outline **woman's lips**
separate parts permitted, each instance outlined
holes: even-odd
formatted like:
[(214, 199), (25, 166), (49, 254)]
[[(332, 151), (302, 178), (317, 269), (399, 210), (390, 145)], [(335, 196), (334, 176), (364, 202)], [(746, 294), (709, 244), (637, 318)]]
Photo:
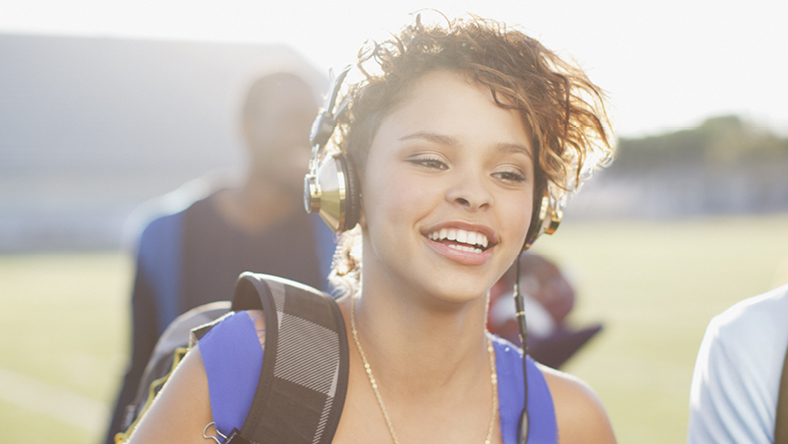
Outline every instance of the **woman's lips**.
[(491, 245), (487, 248), (483, 250), (479, 248), (474, 248), (470, 245), (459, 243), (455, 241), (436, 241), (424, 236), (424, 239), (427, 243), (435, 252), (448, 259), (461, 264), (473, 266), (482, 265), (488, 261), (492, 255), (495, 245)]

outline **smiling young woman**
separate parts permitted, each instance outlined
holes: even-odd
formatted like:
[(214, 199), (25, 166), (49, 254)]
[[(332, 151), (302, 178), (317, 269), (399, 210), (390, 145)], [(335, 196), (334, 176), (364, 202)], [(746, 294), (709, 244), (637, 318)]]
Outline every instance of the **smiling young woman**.
[[(579, 183), (583, 172), (611, 156), (610, 136), (599, 90), (582, 73), (527, 36), (497, 23), (475, 19), (425, 27), (418, 21), (391, 41), (373, 45), (360, 58), (361, 80), (347, 89), (348, 111), (339, 117), (339, 129), (332, 142), (335, 149), (345, 152), (358, 172), (362, 201), (358, 227), (345, 233), (335, 266), (335, 278), (345, 284), (346, 293), (338, 302), (347, 324), (351, 347), (347, 396), (333, 443), (517, 443), (523, 408), (523, 364), (528, 374), (529, 443), (611, 443), (615, 439), (604, 409), (590, 388), (575, 378), (534, 364), (529, 358), (524, 365), (518, 349), (484, 330), (489, 290), (517, 258), (534, 229), (543, 195), (557, 202)], [(202, 342), (189, 353), (132, 436), (132, 442), (203, 443), (202, 429), (216, 417), (208, 387), (217, 377), (206, 371), (200, 352), (235, 338), (216, 339)], [(234, 314), (253, 320), (258, 329), (265, 328), (258, 312)], [(245, 411), (235, 420), (243, 423)]]
[[(522, 249), (530, 216), (534, 181), (530, 138), (516, 111), (497, 107), (489, 90), (481, 87), (463, 73), (445, 70), (437, 70), (425, 74), (411, 86), (407, 96), (382, 122), (370, 148), (361, 181), (364, 199), (362, 224), (364, 269), (362, 287), (377, 289), (364, 302), (378, 298), (400, 302), (410, 298), (403, 308), (390, 308), (410, 312), (413, 304), (436, 304), (438, 300), (448, 309), (459, 309), (463, 304), (478, 300), (483, 315), (486, 293)], [(443, 229), (457, 232), (454, 240), (439, 236)], [(360, 318), (366, 317), (364, 303), (359, 303)], [(476, 244), (478, 237), (487, 243), (486, 247)]]

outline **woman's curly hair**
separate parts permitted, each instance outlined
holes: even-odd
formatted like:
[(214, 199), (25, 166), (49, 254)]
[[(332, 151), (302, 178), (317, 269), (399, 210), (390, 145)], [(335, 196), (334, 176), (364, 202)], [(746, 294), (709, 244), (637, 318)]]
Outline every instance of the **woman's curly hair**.
[[(536, 40), (499, 22), (478, 18), (447, 20), (445, 24), (422, 24), (419, 15), (414, 22), (388, 41), (366, 45), (359, 53), (357, 65), (364, 78), (347, 88), (344, 98), (350, 101), (348, 111), (341, 116), (333, 140), (334, 149), (342, 149), (363, 174), (369, 148), (382, 121), (405, 96), (410, 86), (425, 73), (437, 70), (461, 71), (480, 84), (489, 88), (497, 105), (503, 108), (517, 110), (532, 137), (536, 160), (534, 198), (538, 205), (547, 188), (554, 203), (563, 201), (567, 194), (577, 189), (584, 178), (594, 169), (609, 162), (613, 154), (613, 140), (601, 90), (591, 82), (580, 68), (563, 60)], [(352, 274), (360, 265), (347, 245), (338, 249), (334, 272), (339, 275)], [(346, 244), (353, 239), (343, 239)]]

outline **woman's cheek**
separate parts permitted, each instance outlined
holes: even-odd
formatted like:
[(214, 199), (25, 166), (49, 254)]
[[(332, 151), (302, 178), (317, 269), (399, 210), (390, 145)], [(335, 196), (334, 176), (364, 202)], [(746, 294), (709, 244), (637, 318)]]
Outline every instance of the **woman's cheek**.
[(516, 199), (506, 203), (506, 206), (510, 209), (521, 209), (518, 211), (510, 211), (508, 215), (504, 215), (504, 218), (509, 219), (504, 223), (508, 223), (515, 232), (519, 231), (518, 235), (522, 240), (521, 244), (524, 244), (527, 233), (530, 226), (532, 211), (530, 206), (523, 206), (522, 199)]

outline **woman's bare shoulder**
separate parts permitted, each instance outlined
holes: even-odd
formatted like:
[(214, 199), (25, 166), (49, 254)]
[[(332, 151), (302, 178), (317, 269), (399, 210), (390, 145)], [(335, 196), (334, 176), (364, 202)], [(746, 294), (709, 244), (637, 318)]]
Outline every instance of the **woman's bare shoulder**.
[(548, 385), (554, 402), (560, 439), (561, 444), (586, 443), (597, 443), (602, 444), (615, 443), (615, 439), (611, 424), (603, 405), (591, 387), (583, 381), (571, 375), (550, 368), (545, 366), (539, 365)]
[(198, 344), (185, 357), (180, 363), (139, 423), (130, 439), (129, 444), (142, 443), (169, 443), (190, 444), (205, 443), (202, 433), (206, 425), (212, 421), (207, 379)]

